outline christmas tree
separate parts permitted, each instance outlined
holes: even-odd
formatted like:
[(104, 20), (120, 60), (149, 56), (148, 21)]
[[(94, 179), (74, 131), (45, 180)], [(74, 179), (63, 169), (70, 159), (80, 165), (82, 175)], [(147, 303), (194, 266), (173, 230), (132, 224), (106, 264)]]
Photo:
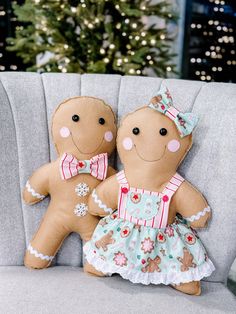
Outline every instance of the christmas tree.
[[(27, 70), (53, 72), (104, 73), (146, 75), (150, 68), (159, 76), (167, 76), (168, 72), (174, 72), (173, 55), (171, 51), (171, 38), (167, 30), (167, 24), (176, 20), (176, 16), (172, 12), (170, 4), (166, 1), (160, 1), (154, 5), (152, 1), (134, 0), (122, 0), (118, 1), (102, 0), (59, 0), (55, 1), (37, 0), (26, 0), (23, 6), (14, 5), (15, 13), (19, 21), (25, 23), (23, 28), (18, 29), (14, 38), (8, 40), (9, 50), (16, 51), (26, 64), (33, 64)], [(156, 22), (150, 25), (147, 21), (150, 16), (158, 17), (154, 20), (162, 21), (162, 26), (158, 26)]]

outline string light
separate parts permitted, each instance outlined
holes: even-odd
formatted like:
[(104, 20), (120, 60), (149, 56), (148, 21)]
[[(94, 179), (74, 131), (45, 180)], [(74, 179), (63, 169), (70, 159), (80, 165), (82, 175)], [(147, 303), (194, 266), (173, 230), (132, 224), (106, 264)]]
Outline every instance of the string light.
[(121, 23), (117, 23), (119, 24), (116, 24), (116, 29), (120, 29), (121, 27)]
[(100, 49), (100, 54), (105, 54), (105, 49), (103, 48)]
[(172, 69), (169, 65), (166, 69), (169, 73)]
[(132, 74), (136, 73), (135, 72), (135, 71), (132, 67), (130, 70), (129, 68), (129, 73)]
[(88, 23), (88, 27), (89, 29), (93, 29), (94, 27), (95, 26), (91, 23)]
[(107, 58), (105, 58), (103, 59), (105, 63), (109, 63), (110, 60)]

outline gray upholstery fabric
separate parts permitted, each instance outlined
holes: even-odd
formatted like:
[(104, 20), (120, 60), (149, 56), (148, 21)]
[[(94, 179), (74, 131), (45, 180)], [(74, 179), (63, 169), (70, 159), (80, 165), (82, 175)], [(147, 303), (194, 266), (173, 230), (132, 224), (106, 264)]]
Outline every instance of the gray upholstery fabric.
[[(180, 172), (184, 176), (205, 194), (213, 210), (213, 217), (208, 229), (199, 233), (217, 269), (208, 280), (224, 282), (236, 253), (236, 234), (233, 227), (236, 222), (235, 208), (236, 170), (235, 152), (236, 142), (235, 114), (234, 110), (236, 95), (236, 84), (205, 83), (172, 79), (164, 80), (159, 78), (125, 77), (114, 75), (45, 74), (41, 75), (34, 73), (0, 73), (0, 130), (1, 148), (0, 155), (1, 159), (0, 168), (1, 177), (0, 184), (0, 195), (1, 199), (0, 208), (0, 265), (22, 265), (25, 248), (36, 229), (47, 206), (47, 200), (34, 206), (25, 206), (21, 200), (21, 191), (29, 175), (37, 168), (55, 157), (55, 153), (50, 136), (50, 123), (53, 111), (64, 98), (80, 95), (91, 95), (103, 98), (113, 107), (119, 118), (139, 106), (147, 103), (150, 98), (159, 88), (161, 84), (167, 85), (171, 91), (176, 106), (183, 110), (192, 110), (200, 116), (200, 123), (194, 134), (194, 146), (180, 168)], [(65, 243), (58, 255), (57, 265), (65, 265), (80, 266), (82, 262), (81, 243), (78, 235), (72, 235)]]
[(223, 284), (202, 282), (202, 295), (199, 297), (185, 295), (169, 287), (161, 286), (144, 286), (136, 284), (135, 285), (117, 276), (109, 278), (100, 278), (94, 277), (84, 274), (81, 268), (59, 267), (38, 271), (30, 271), (23, 267), (0, 267), (0, 313), (9, 314), (63, 314), (67, 313), (72, 314), (109, 314), (113, 313), (122, 314), (128, 313), (132, 314), (157, 313), (168, 314), (172, 313), (177, 314), (187, 313), (196, 314), (212, 314), (235, 313), (236, 305), (236, 299)]

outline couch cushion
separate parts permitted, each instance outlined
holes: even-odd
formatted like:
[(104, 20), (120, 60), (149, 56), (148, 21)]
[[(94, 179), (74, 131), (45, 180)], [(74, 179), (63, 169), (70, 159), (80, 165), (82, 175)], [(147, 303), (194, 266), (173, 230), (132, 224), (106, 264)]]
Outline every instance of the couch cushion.
[(173, 313), (177, 314), (184, 313), (218, 314), (223, 313), (235, 313), (236, 305), (236, 299), (222, 283), (202, 282), (202, 295), (199, 297), (185, 295), (169, 287), (163, 286), (144, 286), (131, 283), (117, 276), (109, 278), (99, 278), (90, 276), (84, 273), (81, 268), (63, 267), (55, 267), (43, 270), (29, 270), (23, 267), (13, 267), (0, 267), (0, 313), (9, 314), (30, 314), (47, 313), (54, 314), (67, 313), (71, 314), (76, 313), (94, 313), (99, 314), (114, 313)]

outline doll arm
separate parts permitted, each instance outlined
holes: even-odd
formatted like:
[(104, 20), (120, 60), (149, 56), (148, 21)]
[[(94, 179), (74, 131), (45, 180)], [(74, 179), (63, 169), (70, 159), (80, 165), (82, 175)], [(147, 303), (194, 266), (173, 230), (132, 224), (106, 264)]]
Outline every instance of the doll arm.
[(208, 220), (211, 216), (210, 208), (202, 194), (194, 187), (188, 182), (184, 181), (179, 188), (176, 193), (174, 197), (174, 201), (176, 210), (176, 212), (180, 214), (189, 222), (192, 227), (197, 228), (202, 228), (206, 226)]
[(110, 165), (108, 168), (107, 174), (107, 178), (111, 177), (112, 176), (118, 172), (112, 167)]
[(117, 209), (117, 205), (119, 186), (117, 180), (116, 175), (114, 175), (109, 178), (105, 180), (95, 188), (89, 197), (88, 204), (90, 214), (97, 216), (104, 217), (111, 213), (116, 209)]
[(25, 203), (30, 204), (34, 204), (44, 199), (49, 193), (49, 175), (51, 167), (51, 164), (46, 164), (35, 171), (26, 183), (26, 185), (23, 191), (23, 199)]

